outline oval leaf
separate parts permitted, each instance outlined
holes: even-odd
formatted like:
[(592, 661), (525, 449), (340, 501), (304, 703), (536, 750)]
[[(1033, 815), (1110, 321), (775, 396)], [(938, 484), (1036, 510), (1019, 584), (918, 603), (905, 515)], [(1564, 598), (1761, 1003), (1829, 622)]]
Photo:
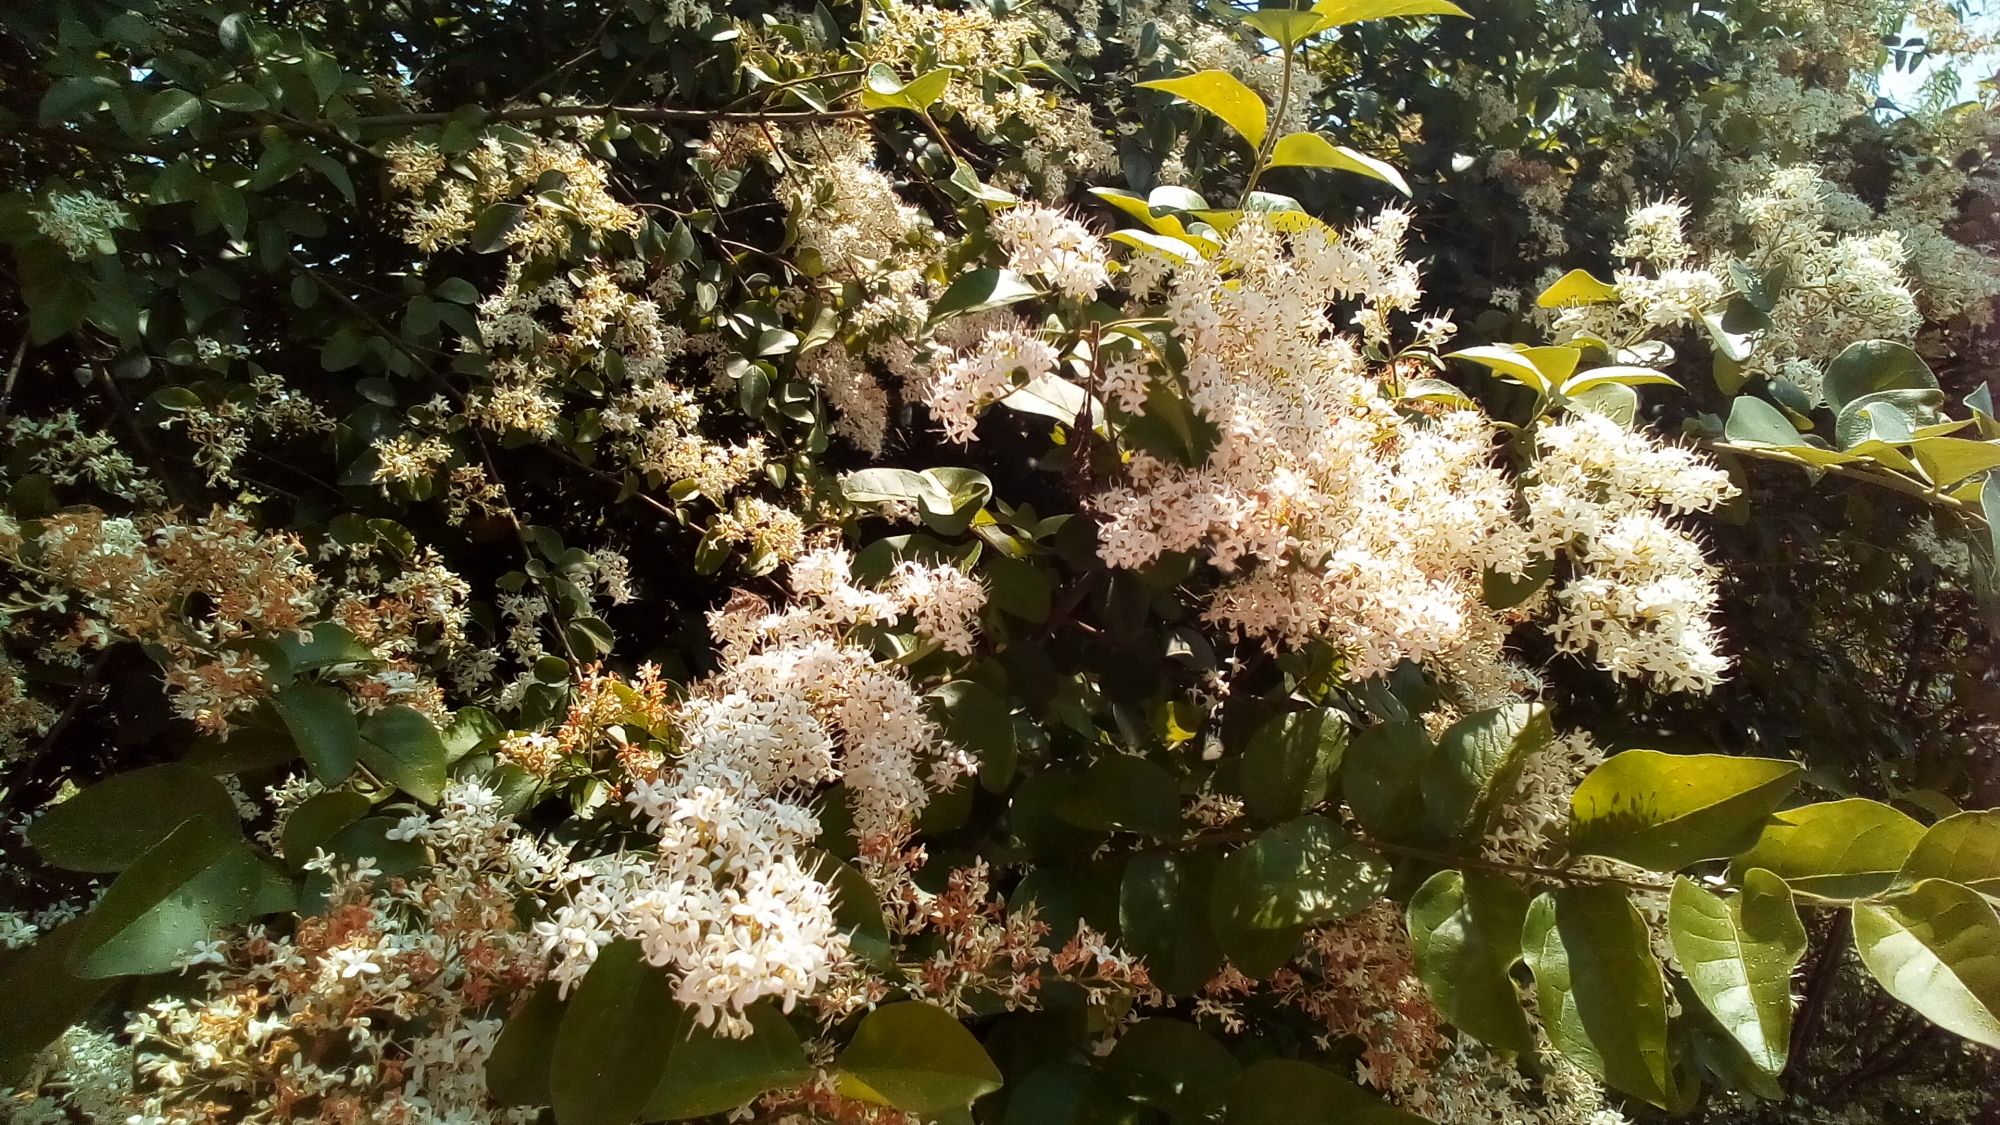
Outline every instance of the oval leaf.
[(1268, 114), (1264, 101), (1252, 90), (1228, 71), (1211, 69), (1179, 77), (1138, 83), (1141, 87), (1160, 90), (1188, 101), (1215, 115), (1255, 147), (1262, 147), (1268, 128)]
[(185, 765), (169, 764), (138, 769), (103, 780), (43, 812), (31, 823), (27, 839), (49, 863), (75, 871), (105, 873), (123, 870), (189, 819), (209, 820), (224, 829), (224, 835), (236, 835), (238, 822), (235, 806), (226, 789), (214, 777)]
[(1630, 749), (1611, 757), (1588, 775), (1572, 795), (1570, 841), (1579, 853), (1607, 856), (1657, 870), (1674, 871), (1698, 861), (1732, 855), (1751, 844), (1767, 817), (1786, 799), (1803, 770), (1793, 762), (1715, 754), (1681, 755)]
[(1446, 871), (1435, 874), (1418, 889), (1408, 908), (1407, 922), (1418, 973), (1440, 1011), (1451, 1023), (1492, 1046), (1525, 1055), (1533, 1051), (1534, 1039), (1509, 972), (1521, 958), (1521, 937), (1528, 907), (1527, 894), (1512, 880), (1494, 873)]
[(1535, 981), (1538, 1013), (1553, 1043), (1567, 1058), (1615, 1088), (1662, 1107), (1671, 1104), (1664, 980), (1651, 948), (1645, 921), (1620, 888), (1597, 885), (1569, 887), (1539, 896), (1529, 908), (1522, 949)]
[(962, 1110), (977, 1098), (1000, 1087), (1003, 1076), (971, 1033), (944, 1009), (922, 1001), (906, 1001), (881, 1007), (866, 1015), (837, 1061), (839, 1088), (843, 1095), (912, 1114), (931, 1115)]
[(1973, 890), (1955, 883), (1932, 878), (1885, 902), (1856, 904), (1853, 916), (1853, 936), (1860, 958), (1884, 989), (1940, 1026), (1989, 1048), (2000, 1049), (2000, 920), (1991, 904)]
[(1761, 1071), (1774, 1076), (1785, 1068), (1792, 1022), (1791, 975), (1806, 950), (1807, 936), (1786, 883), (1768, 871), (1753, 868), (1744, 876), (1742, 892), (1725, 899), (1702, 889), (1684, 877), (1677, 879), (1670, 898), (1669, 933), (1675, 958), (1697, 997)]

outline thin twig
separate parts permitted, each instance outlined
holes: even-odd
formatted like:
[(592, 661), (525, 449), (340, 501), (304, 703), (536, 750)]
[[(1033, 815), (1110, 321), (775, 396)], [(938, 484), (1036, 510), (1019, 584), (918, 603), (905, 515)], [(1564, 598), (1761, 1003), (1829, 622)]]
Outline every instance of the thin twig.
[[(343, 136), (341, 129), (404, 131), (424, 126), (445, 124), (454, 118), (454, 112), (426, 111), (394, 114), (361, 115), (342, 122), (279, 119), (219, 130), (206, 136), (168, 144), (145, 144), (113, 136), (49, 127), (31, 127), (29, 131), (52, 140), (69, 142), (82, 147), (160, 157), (205, 150), (261, 136), (267, 128), (290, 134)], [(822, 110), (716, 110), (606, 104), (585, 106), (570, 105), (519, 107), (487, 111), (481, 119), (482, 123), (525, 123), (615, 116), (632, 122), (767, 122), (800, 123), (863, 117), (875, 111), (858, 107)]]

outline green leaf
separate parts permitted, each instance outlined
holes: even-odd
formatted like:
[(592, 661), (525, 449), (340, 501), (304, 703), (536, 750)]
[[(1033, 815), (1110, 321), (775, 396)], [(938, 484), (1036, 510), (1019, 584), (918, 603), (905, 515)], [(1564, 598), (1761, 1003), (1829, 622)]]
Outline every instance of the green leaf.
[(938, 100), (948, 87), (953, 72), (947, 68), (935, 69), (905, 84), (888, 65), (877, 63), (869, 67), (861, 93), (861, 104), (864, 109), (875, 110), (899, 108), (921, 113)]
[(1704, 890), (1683, 876), (1677, 879), (1670, 900), (1668, 925), (1675, 960), (1703, 1005), (1744, 1050), (1752, 1063), (1768, 1075), (1778, 1075), (1786, 1065), (1792, 1021), (1791, 975), (1807, 948), (1807, 935), (1785, 881), (1768, 871), (1755, 867), (1744, 874), (1741, 892), (1726, 899)]
[(1468, 348), (1448, 353), (1445, 358), (1463, 359), (1484, 366), (1503, 379), (1519, 383), (1542, 394), (1548, 394), (1573, 371), (1582, 353), (1576, 348), (1522, 348), (1510, 345), (1487, 345)]
[(564, 1009), (556, 982), (544, 981), (531, 993), (526, 1003), (507, 1020), (486, 1062), (485, 1073), (489, 1095), (496, 1101), (506, 1106), (543, 1106), (551, 1101), (550, 1080), (551, 1064)]
[(1618, 300), (1618, 290), (1615, 285), (1601, 281), (1584, 269), (1572, 269), (1537, 295), (1536, 303), (1539, 308), (1560, 308), (1607, 303)]
[(1725, 426), (1725, 439), (1730, 442), (1782, 447), (1804, 447), (1808, 444), (1783, 413), (1769, 403), (1752, 395), (1738, 395), (1732, 402), (1730, 413)]
[(321, 622), (309, 627), (303, 638), (295, 633), (279, 634), (273, 642), (284, 653), (290, 671), (294, 674), (346, 663), (378, 663), (379, 659), (372, 649), (363, 644), (345, 627), (333, 622)]
[(1425, 1119), (1382, 1103), (1360, 1087), (1326, 1068), (1296, 1060), (1268, 1057), (1243, 1069), (1230, 1094), (1224, 1121), (1229, 1125), (1424, 1125)]
[(1222, 953), (1208, 921), (1215, 865), (1214, 857), (1206, 852), (1139, 853), (1127, 862), (1120, 887), (1119, 920), (1123, 943), (1145, 959), (1152, 981), (1171, 995), (1195, 994), (1221, 966)]
[(1328, 27), (1339, 26), (1376, 19), (1437, 15), (1471, 18), (1465, 10), (1449, 0), (1319, 0), (1312, 9), (1323, 16)]
[(673, 983), (664, 971), (647, 964), (639, 942), (622, 938), (602, 948), (571, 998), (556, 1035), (549, 1066), (550, 1100), (558, 1125), (625, 1125), (638, 1119), (667, 1068), (670, 1053), (686, 1033), (690, 1016), (673, 999)]
[(203, 819), (232, 834), (240, 832), (235, 806), (226, 789), (212, 776), (182, 764), (166, 764), (133, 770), (101, 781), (43, 812), (29, 825), (28, 840), (48, 863), (74, 871), (104, 873), (123, 870), (189, 820)]
[(1425, 803), (1435, 814), (1440, 825), (1461, 836), (1482, 837), (1502, 801), (1513, 791), (1526, 758), (1546, 747), (1554, 737), (1547, 709), (1534, 704), (1516, 704), (1470, 714), (1453, 724), (1438, 740), (1436, 767), (1425, 772), (1420, 782)]
[(360, 749), (360, 730), (346, 695), (334, 687), (310, 683), (294, 683), (278, 688), (270, 697), (270, 703), (292, 735), (295, 744), (319, 781), (331, 785), (346, 780), (353, 772)]
[(1803, 771), (1794, 762), (1714, 754), (1678, 755), (1646, 750), (1629, 750), (1612, 756), (1585, 778), (1572, 795), (1570, 843), (1578, 853), (1607, 856), (1657, 870), (1674, 871), (1698, 861), (1733, 855), (1751, 844), (1766, 818), (1785, 800)]
[(1001, 268), (984, 268), (967, 272), (954, 280), (937, 302), (931, 306), (930, 319), (933, 324), (951, 317), (983, 311), (1034, 298), (1042, 295), (1028, 281), (1012, 270)]
[(1421, 787), (1421, 777), (1438, 750), (1419, 721), (1407, 719), (1380, 723), (1363, 730), (1350, 741), (1342, 769), (1342, 793), (1357, 820), (1369, 832), (1388, 839), (1406, 839), (1422, 826), (1425, 812)]
[(13, 1084), (31, 1067), (40, 1051), (83, 1017), (112, 984), (110, 979), (84, 979), (73, 975), (67, 967), (73, 944), (83, 924), (78, 918), (40, 935), (33, 944), (15, 954), (0, 953), (0, 995), (7, 999), (0, 1007), (0, 1082)]
[(482, 210), (474, 223), (470, 241), (472, 249), (480, 253), (491, 253), (505, 248), (511, 233), (525, 218), (525, 208), (522, 204), (506, 203), (495, 203)]
[(1861, 341), (1848, 345), (1825, 368), (1823, 378), (1823, 396), (1828, 406), (1838, 414), (1849, 404), (1871, 393), (1900, 390), (1936, 390), (1939, 384), (1924, 360), (1908, 345), (1888, 340), (1877, 339)]
[(1964, 885), (1984, 894), (2000, 896), (2000, 809), (1959, 813), (1940, 820), (1923, 833), (1900, 870), (1897, 882), (1905, 885), (1928, 879), (1943, 879)]
[(1521, 939), (1528, 906), (1528, 894), (1512, 880), (1494, 873), (1444, 870), (1432, 876), (1418, 890), (1408, 906), (1407, 923), (1417, 970), (1437, 1007), (1452, 1024), (1496, 1048), (1525, 1055), (1531, 1053), (1535, 1042), (1510, 974), (1513, 965), (1521, 959)]
[(67, 961), (72, 973), (89, 978), (163, 972), (179, 967), (198, 942), (210, 940), (220, 927), (292, 907), (294, 888), (254, 849), (240, 837), (233, 825), (226, 827), (205, 819), (189, 819), (124, 870), (83, 919)]
[(1970, 888), (1945, 880), (1927, 879), (1884, 903), (1856, 903), (1853, 915), (1854, 940), (1861, 959), (1885, 990), (1941, 1027), (1990, 1048), (2000, 1049), (2000, 918), (1991, 904)]
[(1606, 365), (1576, 374), (1563, 383), (1560, 389), (1565, 396), (1583, 396), (1599, 388), (1610, 386), (1622, 386), (1663, 385), (1679, 387), (1678, 381), (1666, 374), (1648, 367), (1625, 365)]
[(446, 781), (447, 754), (442, 738), (427, 716), (407, 706), (394, 705), (370, 715), (360, 728), (359, 756), (371, 769), (421, 801), (434, 804), (438, 799)]
[(1243, 953), (1269, 953), (1273, 946), (1288, 948), (1302, 928), (1351, 916), (1373, 904), (1387, 891), (1390, 865), (1354, 843), (1323, 817), (1309, 815), (1269, 830), (1222, 860), (1216, 872), (1211, 898), (1211, 922), (1226, 954), (1240, 962)]
[(1523, 953), (1535, 980), (1538, 1014), (1555, 1047), (1570, 1060), (1613, 1087), (1662, 1107), (1671, 1104), (1664, 980), (1651, 948), (1644, 919), (1618, 887), (1596, 885), (1570, 887), (1541, 895), (1530, 906), (1524, 930)]
[(1267, 720), (1253, 735), (1241, 758), (1241, 786), (1248, 810), (1261, 820), (1278, 821), (1296, 817), (1325, 800), (1337, 774), (1347, 742), (1347, 727), (1344, 717), (1325, 708), (1286, 712)]
[(941, 685), (926, 696), (939, 718), (939, 725), (950, 742), (975, 754), (979, 761), (981, 781), (992, 791), (1003, 791), (1014, 772), (1018, 755), (1017, 737), (1010, 702), (985, 684), (972, 680), (956, 680)]
[(1266, 8), (1245, 13), (1241, 18), (1264, 35), (1288, 49), (1311, 35), (1328, 26), (1318, 13), (1284, 8)]
[(1943, 436), (1920, 437), (1911, 445), (1911, 453), (1936, 488), (1945, 489), (1974, 474), (2000, 466), (2000, 443)]
[(352, 790), (336, 789), (317, 794), (305, 801), (285, 819), (281, 848), (283, 856), (292, 864), (302, 864), (344, 828), (367, 815), (372, 806), (368, 798)]
[(1105, 1063), (1107, 1071), (1121, 1077), (1137, 1099), (1166, 1113), (1176, 1120), (1195, 1121), (1211, 1119), (1223, 1108), (1242, 1067), (1222, 1044), (1190, 1023), (1172, 1018), (1150, 1018), (1133, 1025), (1122, 1034)]
[(239, 112), (255, 112), (269, 108), (269, 100), (258, 88), (248, 83), (238, 81), (222, 84), (210, 90), (207, 95), (207, 100), (218, 108)]
[(963, 1109), (974, 1100), (1001, 1087), (1003, 1077), (979, 1043), (957, 1019), (940, 1007), (921, 1001), (905, 1001), (879, 1007), (865, 1016), (837, 1060), (839, 1090), (844, 1096), (926, 1117)]
[(1103, 832), (1127, 831), (1155, 837), (1173, 836), (1180, 828), (1178, 784), (1173, 774), (1162, 765), (1141, 757), (1112, 753), (1091, 764), (1056, 805), (1062, 819), (1077, 826)]
[(144, 116), (144, 131), (151, 136), (174, 131), (189, 126), (199, 118), (201, 107), (199, 99), (192, 93), (179, 89), (166, 89), (157, 93), (148, 101)]
[(1890, 806), (1867, 799), (1857, 798), (1803, 806), (1774, 813), (1750, 848), (1733, 858), (1732, 868), (1739, 873), (1762, 867), (1785, 880), (1795, 892), (1826, 898), (1864, 897), (1888, 888), (1926, 831), (1921, 823)]
[(748, 1037), (735, 1039), (717, 1036), (711, 1028), (694, 1026), (688, 1038), (673, 1049), (664, 1074), (642, 1113), (643, 1120), (678, 1120), (729, 1113), (770, 1090), (802, 1084), (813, 1074), (796, 1031), (769, 1003), (760, 1003), (745, 1010), (753, 1031)]
[(1302, 167), (1327, 168), (1360, 174), (1388, 184), (1406, 196), (1412, 195), (1408, 182), (1393, 165), (1345, 146), (1336, 146), (1317, 133), (1301, 132), (1284, 136), (1273, 147), (1268, 167)]
[(1139, 86), (1172, 94), (1198, 106), (1219, 118), (1256, 148), (1262, 147), (1268, 128), (1268, 113), (1264, 102), (1255, 92), (1227, 71), (1211, 69), (1180, 77), (1141, 82)]

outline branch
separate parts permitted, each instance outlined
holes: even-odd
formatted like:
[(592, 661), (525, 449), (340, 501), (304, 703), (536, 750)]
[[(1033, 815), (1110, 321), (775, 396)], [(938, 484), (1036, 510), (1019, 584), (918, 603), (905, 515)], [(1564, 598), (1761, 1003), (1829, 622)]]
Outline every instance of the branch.
[[(114, 136), (38, 126), (28, 131), (50, 139), (103, 150), (158, 157), (203, 150), (255, 138), (271, 128), (289, 134), (346, 137), (344, 130), (386, 129), (397, 132), (452, 121), (455, 112), (428, 111), (393, 114), (363, 115), (342, 121), (278, 119), (220, 130), (203, 137), (191, 137), (174, 144), (146, 144)], [(726, 110), (607, 105), (581, 106), (561, 105), (509, 108), (485, 112), (481, 123), (519, 123), (616, 116), (630, 121), (658, 122), (761, 122), (794, 123), (853, 118), (869, 115), (873, 110), (858, 108), (816, 110)]]

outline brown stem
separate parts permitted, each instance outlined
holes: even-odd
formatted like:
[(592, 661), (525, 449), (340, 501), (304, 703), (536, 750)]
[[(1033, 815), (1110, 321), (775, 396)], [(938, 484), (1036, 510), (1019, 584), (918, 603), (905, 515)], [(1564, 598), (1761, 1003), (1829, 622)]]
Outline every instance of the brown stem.
[(1828, 926), (1810, 972), (1806, 992), (1798, 1010), (1789, 1044), (1787, 1078), (1794, 1086), (1804, 1069), (1801, 1065), (1844, 961), (1851, 927), (1851, 912), (1842, 909)]
[[(405, 130), (448, 123), (454, 116), (453, 112), (426, 111), (358, 116), (341, 123), (280, 119), (220, 130), (205, 137), (189, 138), (176, 144), (144, 144), (117, 137), (49, 127), (32, 127), (29, 131), (49, 139), (102, 150), (160, 157), (205, 150), (260, 136), (268, 128), (295, 135), (342, 136), (339, 128)], [(797, 123), (862, 117), (874, 111), (857, 107), (825, 110), (716, 110), (610, 105), (516, 107), (485, 112), (483, 123), (518, 123), (568, 120), (615, 115), (625, 120), (651, 122), (766, 122)]]

